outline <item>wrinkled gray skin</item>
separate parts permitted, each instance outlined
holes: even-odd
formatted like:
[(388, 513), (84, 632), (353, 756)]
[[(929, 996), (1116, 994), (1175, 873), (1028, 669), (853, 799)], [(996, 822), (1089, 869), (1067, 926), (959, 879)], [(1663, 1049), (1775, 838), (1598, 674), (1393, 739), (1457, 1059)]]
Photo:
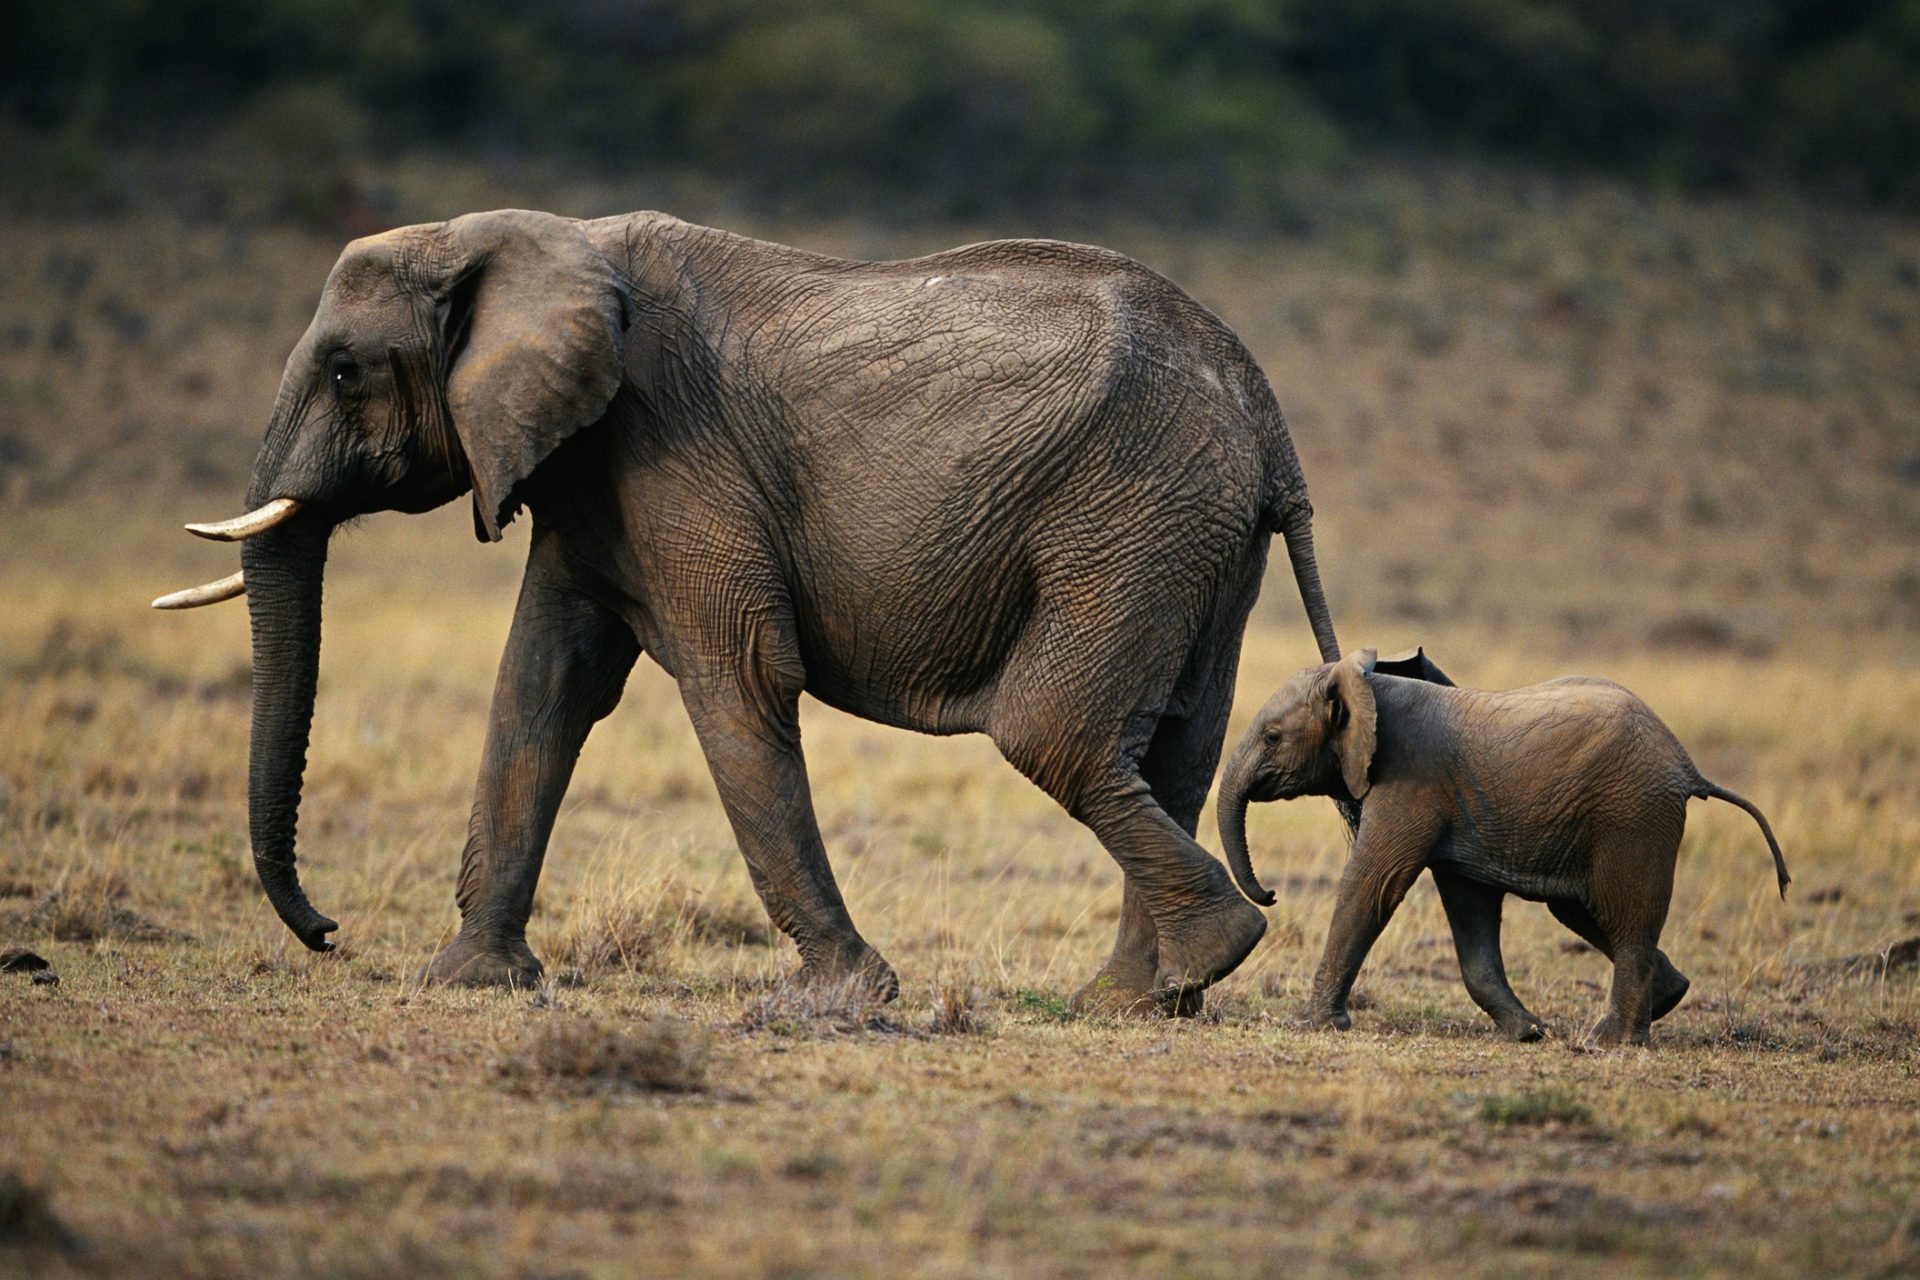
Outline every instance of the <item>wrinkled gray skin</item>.
[(1657, 945), (1667, 912), (1688, 799), (1714, 797), (1736, 804), (1755, 817), (1772, 852), (1782, 895), (1790, 878), (1766, 817), (1748, 801), (1704, 779), (1670, 730), (1632, 693), (1606, 680), (1573, 676), (1503, 693), (1458, 689), (1419, 651), (1386, 661), (1363, 649), (1347, 659), (1299, 672), (1263, 709), (1229, 761), (1218, 804), (1219, 825), (1236, 878), (1255, 902), (1274, 901), (1253, 875), (1245, 835), (1247, 803), (1317, 794), (1365, 803), (1304, 1020), (1311, 1025), (1347, 1029), (1349, 992), (1369, 949), (1422, 869), (1431, 869), (1453, 934), (1465, 984), (1474, 1000), (1512, 1040), (1539, 1040), (1544, 1026), (1517, 998), (1507, 980), (1500, 947), (1501, 904), (1507, 893), (1547, 903), (1554, 916), (1615, 963), (1610, 1010), (1590, 1034), (1601, 1044), (1648, 1043), (1651, 1023), (1674, 1009), (1690, 986)]
[(249, 801), (256, 863), (274, 907), (305, 944), (322, 950), (335, 923), (312, 909), (294, 874), (294, 836), (318, 662), (322, 571), (330, 532), (342, 519), (377, 510), (421, 511), (472, 492), (478, 536), (492, 541), (523, 505), (533, 516), (529, 560), (496, 691), (458, 887), (461, 929), (430, 965), (431, 978), (479, 984), (529, 984), (542, 973), (523, 936), (551, 827), (588, 729), (612, 709), (642, 651), (675, 677), (757, 890), (775, 924), (798, 943), (804, 980), (864, 980), (891, 994), (895, 975), (855, 928), (828, 865), (809, 794), (795, 706), (802, 690), (855, 715), (929, 733), (987, 732), (1011, 763), (1090, 828), (1125, 871), (1122, 921), (1110, 961), (1078, 996), (1082, 1009), (1198, 1008), (1200, 990), (1239, 965), (1266, 926), (1192, 834), (1220, 750), (1242, 633), (1275, 531), (1284, 535), (1320, 651), (1339, 654), (1313, 558), (1308, 494), (1284, 421), (1262, 373), (1226, 326), (1162, 277), (1111, 251), (1047, 241), (992, 242), (901, 263), (839, 261), (646, 213), (585, 222), (506, 210), (394, 231), (349, 245), (328, 279), (314, 322), (290, 357), (247, 500), (301, 499), (299, 515), (243, 545), (256, 663)]

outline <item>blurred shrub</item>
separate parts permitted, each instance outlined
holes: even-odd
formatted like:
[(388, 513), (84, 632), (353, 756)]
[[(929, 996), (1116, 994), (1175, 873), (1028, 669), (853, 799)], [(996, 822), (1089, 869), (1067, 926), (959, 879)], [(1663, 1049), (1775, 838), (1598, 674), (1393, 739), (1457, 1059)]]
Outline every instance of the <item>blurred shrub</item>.
[(807, 201), (914, 191), (958, 209), (1082, 196), (1172, 201), (1193, 212), (1226, 211), (1273, 195), (1275, 174), (1316, 170), (1354, 140), (1487, 148), (1568, 165), (1603, 165), (1673, 184), (1735, 184), (1781, 174), (1910, 204), (1920, 199), (1920, 0), (1220, 0), (779, 0), (558, 0), (538, 6), (466, 0), (15, 0), (0, 63), (0, 118), (64, 141), (37, 163), (89, 183), (87, 144), (170, 134), (204, 137), (210, 124), (234, 122), (219, 138), (305, 175), (286, 196), (295, 207), (315, 201), (317, 176), (375, 138), (389, 147), (431, 143), (563, 153), (618, 166), (688, 166)]
[(1837, 40), (1787, 68), (1776, 88), (1775, 114), (1780, 126), (1771, 140), (1777, 156), (1802, 174), (1846, 182), (1868, 196), (1920, 206), (1920, 0), (1886, 7), (1856, 32)]
[(371, 130), (364, 109), (340, 84), (323, 81), (298, 81), (267, 89), (241, 108), (222, 136), (231, 154), (247, 157), (246, 188), (274, 216), (324, 226), (338, 221), (340, 206), (352, 191), (354, 161), (366, 145)]

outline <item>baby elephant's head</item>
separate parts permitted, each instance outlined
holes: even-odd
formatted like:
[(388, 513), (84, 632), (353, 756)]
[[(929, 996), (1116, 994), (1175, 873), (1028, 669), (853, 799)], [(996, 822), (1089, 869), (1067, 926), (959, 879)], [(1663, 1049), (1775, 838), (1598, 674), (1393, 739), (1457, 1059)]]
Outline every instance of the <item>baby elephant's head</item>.
[(1316, 794), (1357, 801), (1366, 795), (1376, 736), (1376, 702), (1365, 678), (1376, 666), (1375, 650), (1358, 650), (1340, 662), (1308, 668), (1292, 678), (1264, 706), (1229, 760), (1218, 802), (1218, 822), (1230, 866), (1244, 893), (1255, 902), (1270, 906), (1276, 899), (1253, 875), (1245, 834), (1247, 804)]

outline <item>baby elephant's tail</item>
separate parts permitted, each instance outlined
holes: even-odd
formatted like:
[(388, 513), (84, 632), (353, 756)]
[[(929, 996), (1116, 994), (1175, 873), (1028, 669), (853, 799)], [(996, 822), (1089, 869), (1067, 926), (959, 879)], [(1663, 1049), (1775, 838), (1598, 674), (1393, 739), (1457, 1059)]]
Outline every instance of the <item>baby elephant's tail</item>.
[(1786, 867), (1781, 849), (1767, 819), (1758, 807), (1738, 794), (1704, 779), (1700, 778), (1694, 794), (1702, 798), (1717, 798), (1733, 804), (1746, 811), (1755, 820), (1769, 844), (1775, 864), (1780, 893), (1783, 899), (1791, 879)]

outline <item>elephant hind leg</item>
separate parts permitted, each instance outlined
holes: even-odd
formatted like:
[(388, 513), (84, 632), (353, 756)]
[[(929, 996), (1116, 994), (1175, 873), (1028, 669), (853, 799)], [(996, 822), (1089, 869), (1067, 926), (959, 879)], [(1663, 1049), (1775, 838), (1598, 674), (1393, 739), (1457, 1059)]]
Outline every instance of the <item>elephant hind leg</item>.
[[(1159, 804), (1130, 752), (1096, 745), (1111, 726), (1090, 723), (1056, 703), (1050, 710), (1036, 702), (1026, 723), (1050, 726), (1037, 742), (996, 729), (995, 740), (1006, 758), (1091, 830), (1122, 869), (1137, 901), (1129, 922), (1123, 907), (1123, 961), (1137, 960), (1144, 945), (1141, 915), (1153, 926), (1156, 952), (1149, 994), (1159, 1007), (1172, 1010), (1238, 966), (1265, 931), (1265, 917), (1236, 890), (1223, 865), (1209, 854)], [(1136, 975), (1131, 965), (1120, 972), (1131, 981)]]
[[(1119, 925), (1111, 953), (1097, 973), (1076, 991), (1069, 1002), (1072, 1012), (1082, 1015), (1142, 1016), (1162, 1012), (1152, 987), (1159, 959), (1158, 934), (1142, 893), (1132, 877), (1124, 877)], [(1204, 997), (1199, 991), (1183, 997), (1170, 1012), (1177, 1016), (1197, 1016), (1204, 1008)]]
[(1644, 1046), (1650, 1043), (1651, 999), (1654, 966), (1652, 957), (1653, 947), (1644, 939), (1617, 942), (1609, 1011), (1595, 1026), (1591, 1034), (1593, 1042), (1605, 1046), (1628, 1044)]
[(1224, 868), (1166, 813), (1129, 760), (1059, 776), (1043, 774), (1035, 780), (1095, 834), (1121, 867), (1156, 932), (1157, 954), (1150, 994), (1161, 1007), (1172, 1010), (1236, 968), (1265, 933), (1265, 916), (1238, 892)]
[[(1671, 961), (1664, 951), (1656, 948), (1654, 952), (1651, 1000), (1651, 1021), (1659, 1021), (1679, 1005), (1690, 990), (1690, 981)], [(1584, 905), (1573, 899), (1555, 899), (1548, 902), (1549, 910), (1564, 925), (1611, 960), (1614, 955), (1614, 945)]]
[[(1184, 608), (1138, 585), (1130, 597), (1138, 608), (1112, 610), (1127, 592), (1104, 597), (1096, 617), (1085, 617), (1082, 597), (1065, 598), (1041, 613), (999, 682), (989, 729), (1007, 760), (1092, 830), (1125, 873), (1121, 926), (1113, 954), (1102, 972), (1075, 997), (1081, 1009), (1137, 1007), (1146, 994), (1158, 1008), (1197, 1013), (1202, 989), (1238, 966), (1265, 930), (1265, 917), (1236, 891), (1224, 867), (1193, 839), (1224, 734), (1242, 626), (1255, 589), (1260, 565), (1256, 555), (1227, 577), (1226, 595)], [(1191, 627), (1183, 636), (1170, 613)]]
[(1593, 857), (1595, 875), (1585, 903), (1600, 933), (1611, 941), (1614, 970), (1609, 1013), (1595, 1026), (1591, 1037), (1600, 1044), (1648, 1045), (1656, 998), (1656, 978), (1660, 971), (1657, 944), (1670, 903), (1674, 854), (1680, 836), (1677, 826), (1659, 849), (1650, 845), (1647, 836), (1637, 831), (1617, 832), (1596, 841)]
[[(1232, 689), (1231, 660), (1224, 677), (1207, 690), (1191, 716), (1162, 716), (1139, 769), (1160, 809), (1187, 835), (1194, 835), (1218, 760)], [(1152, 997), (1153, 980), (1158, 969), (1158, 935), (1144, 895), (1132, 876), (1124, 881), (1120, 923), (1112, 952), (1100, 971), (1073, 996), (1072, 1008), (1081, 1013), (1144, 1013), (1158, 1008)], [(1200, 990), (1183, 991), (1171, 1011), (1176, 1016), (1197, 1016), (1205, 1006)]]

